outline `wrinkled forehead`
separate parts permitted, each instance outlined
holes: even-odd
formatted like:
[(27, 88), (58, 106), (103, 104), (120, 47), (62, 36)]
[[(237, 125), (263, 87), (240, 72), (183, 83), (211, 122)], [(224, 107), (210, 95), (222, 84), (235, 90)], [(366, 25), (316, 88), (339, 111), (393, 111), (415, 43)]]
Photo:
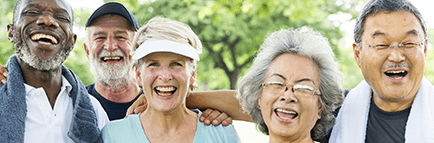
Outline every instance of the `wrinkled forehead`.
[(424, 33), (423, 28), (419, 20), (413, 13), (405, 11), (396, 11), (392, 12), (384, 11), (368, 17), (365, 20), (365, 29), (363, 33), (362, 37), (369, 36), (365, 38), (383, 38), (392, 36), (396, 36), (415, 37), (415, 38), (424, 37)]
[(22, 0), (20, 5), (19, 12), (21, 13), (24, 9), (29, 8), (43, 8), (46, 10), (63, 11), (67, 13), (71, 19), (73, 16), (73, 12), (72, 8), (66, 0)]

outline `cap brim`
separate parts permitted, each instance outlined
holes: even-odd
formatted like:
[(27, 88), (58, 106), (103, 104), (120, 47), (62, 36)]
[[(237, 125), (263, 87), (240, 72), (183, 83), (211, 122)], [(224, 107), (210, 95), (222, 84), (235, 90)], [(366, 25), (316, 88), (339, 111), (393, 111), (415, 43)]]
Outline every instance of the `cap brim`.
[(135, 51), (133, 56), (132, 59), (140, 59), (152, 53), (159, 52), (169, 52), (179, 54), (190, 58), (194, 60), (199, 61), (199, 55), (197, 52), (197, 50), (193, 48), (193, 47), (186, 43), (181, 43), (168, 40), (147, 40), (139, 46), (137, 50)]

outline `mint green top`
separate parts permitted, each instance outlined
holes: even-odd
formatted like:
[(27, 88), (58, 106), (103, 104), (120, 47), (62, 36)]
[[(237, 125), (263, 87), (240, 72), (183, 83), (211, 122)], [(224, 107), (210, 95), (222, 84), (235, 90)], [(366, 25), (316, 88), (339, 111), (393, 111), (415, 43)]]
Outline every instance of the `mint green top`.
[[(109, 122), (102, 130), (102, 135), (105, 143), (134, 143), (138, 142), (143, 143), (149, 143), (149, 142), (142, 128), (141, 123), (139, 117), (140, 113), (135, 115), (131, 115), (127, 117), (129, 118), (117, 120)], [(193, 142), (194, 143), (236, 143), (240, 142), (237, 134), (233, 126), (234, 125), (222, 126), (223, 125), (213, 126), (214, 125), (207, 126), (199, 121), (199, 117), (203, 113), (198, 110), (191, 110), (199, 114), (198, 115), (197, 124), (197, 128)]]

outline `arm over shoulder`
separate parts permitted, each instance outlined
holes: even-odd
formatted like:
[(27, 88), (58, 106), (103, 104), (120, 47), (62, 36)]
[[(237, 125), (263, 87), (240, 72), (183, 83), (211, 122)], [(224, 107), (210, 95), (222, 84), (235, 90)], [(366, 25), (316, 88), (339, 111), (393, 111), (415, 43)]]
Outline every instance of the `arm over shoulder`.
[(105, 111), (97, 99), (90, 95), (89, 96), (89, 97), (91, 101), (92, 105), (94, 108), (98, 121), (98, 126), (100, 130), (106, 125), (109, 121), (108, 117)]

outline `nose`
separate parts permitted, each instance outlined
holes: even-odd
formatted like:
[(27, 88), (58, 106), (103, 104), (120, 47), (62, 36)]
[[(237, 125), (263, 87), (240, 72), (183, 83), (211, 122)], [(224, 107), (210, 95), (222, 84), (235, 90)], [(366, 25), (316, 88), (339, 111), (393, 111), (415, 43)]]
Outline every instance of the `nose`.
[(114, 39), (114, 35), (109, 34), (108, 36), (107, 34), (107, 38), (104, 42), (104, 49), (106, 49), (108, 51), (112, 52), (116, 50), (117, 48), (118, 50), (118, 44), (116, 40)]
[(294, 94), (291, 89), (290, 89), (286, 91), (281, 95), (279, 100), (285, 102), (292, 103), (290, 102), (294, 103), (298, 102), (298, 100), (296, 96)]
[(173, 77), (171, 71), (167, 66), (164, 66), (160, 68), (158, 76), (158, 79), (164, 82), (167, 82), (173, 79)]
[(404, 61), (405, 59), (405, 57), (401, 50), (401, 48), (397, 47), (393, 47), (395, 48), (391, 48), (391, 51), (388, 57), (388, 60), (394, 62), (398, 63)]
[(42, 25), (51, 26), (57, 28), (59, 27), (59, 24), (57, 23), (52, 15), (52, 14), (45, 13), (43, 14), (38, 18), (36, 22), (38, 25)]

